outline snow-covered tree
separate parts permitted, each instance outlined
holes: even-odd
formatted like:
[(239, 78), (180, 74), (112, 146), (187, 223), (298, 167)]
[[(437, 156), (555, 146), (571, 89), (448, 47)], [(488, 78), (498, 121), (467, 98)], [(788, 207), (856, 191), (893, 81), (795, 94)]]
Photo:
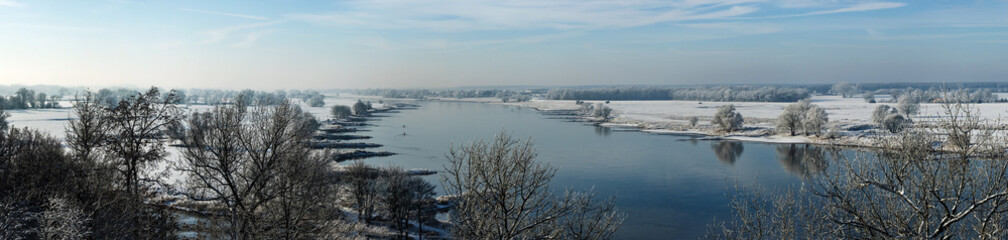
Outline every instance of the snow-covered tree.
[(811, 134), (819, 135), (824, 129), (828, 121), (828, 116), (824, 109), (816, 105), (812, 105), (805, 113), (803, 119), (803, 126), (806, 134), (813, 133)]
[(611, 115), (612, 109), (600, 103), (598, 103), (594, 108), (593, 115), (594, 117), (598, 117), (604, 119), (602, 120), (606, 120), (609, 119)]
[(349, 117), (349, 116), (353, 114), (353, 112), (351, 108), (347, 106), (343, 105), (335, 105), (330, 108), (331, 115), (335, 118), (340, 119), (344, 119)]
[(875, 124), (884, 129), (892, 133), (897, 133), (901, 131), (909, 125), (912, 121), (908, 118), (900, 113), (896, 108), (893, 108), (887, 105), (879, 105), (873, 112), (872, 119)]
[(804, 100), (796, 103), (790, 104), (786, 106), (782, 113), (778, 116), (776, 124), (777, 124), (777, 131), (779, 132), (788, 131), (792, 137), (802, 126), (802, 120), (804, 116), (806, 111), (809, 109), (810, 105), (809, 101)]
[(365, 116), (369, 115), (368, 111), (368, 107), (365, 103), (360, 100), (358, 100), (352, 107), (353, 115), (361, 116)]
[(66, 199), (62, 198), (54, 197), (49, 199), (48, 207), (41, 215), (40, 223), (41, 225), (40, 234), (42, 239), (65, 240), (83, 239), (90, 232), (85, 224), (88, 220), (83, 211)]
[(872, 121), (878, 126), (882, 126), (885, 119), (888, 115), (897, 113), (896, 109), (893, 108), (888, 105), (883, 104), (878, 106), (873, 110), (872, 117)]
[(743, 116), (735, 111), (735, 107), (730, 104), (720, 106), (711, 123), (716, 126), (721, 130), (730, 132), (737, 130), (741, 128), (744, 122)]
[(915, 115), (919, 113), (920, 105), (919, 100), (915, 97), (909, 94), (905, 94), (899, 97), (898, 102), (896, 108), (900, 114), (907, 116)]
[(311, 97), (308, 101), (308, 105), (312, 107), (322, 107), (325, 105), (324, 100), (324, 96), (320, 94), (319, 94)]
[(857, 87), (851, 84), (844, 82), (834, 84), (831, 89), (835, 94), (838, 94), (845, 98), (855, 95), (858, 91)]

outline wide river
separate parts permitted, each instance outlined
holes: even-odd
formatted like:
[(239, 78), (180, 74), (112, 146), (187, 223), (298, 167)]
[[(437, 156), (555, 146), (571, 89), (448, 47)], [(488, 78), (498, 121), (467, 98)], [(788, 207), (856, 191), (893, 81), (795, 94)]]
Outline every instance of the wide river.
[[(556, 119), (529, 108), (477, 103), (419, 101), (420, 108), (416, 110), (403, 110), (398, 113), (386, 113), (360, 134), (373, 136), (368, 142), (383, 144), (378, 150), (392, 151), (399, 155), (363, 160), (372, 165), (397, 165), (403, 167), (442, 170), (450, 144), (464, 144), (477, 139), (489, 139), (504, 129), (517, 137), (532, 137), (539, 154), (537, 158), (558, 170), (552, 182), (555, 191), (593, 189), (602, 197), (617, 196), (617, 207), (628, 215), (618, 234), (618, 239), (692, 239), (702, 234), (715, 219), (725, 220), (732, 217), (728, 195), (737, 183), (748, 186), (755, 180), (763, 187), (790, 187), (799, 183), (802, 175), (817, 171), (794, 154), (807, 146), (738, 142), (698, 141), (688, 137), (631, 132)], [(13, 126), (38, 128), (62, 138), (69, 109), (12, 111), (10, 121)], [(320, 118), (328, 117), (327, 107), (310, 108), (305, 108)], [(352, 104), (353, 98), (327, 98), (327, 104)], [(440, 176), (424, 177), (436, 185), (440, 185)], [(208, 109), (205, 105), (193, 109)]]
[[(538, 159), (558, 169), (552, 184), (554, 189), (594, 190), (601, 196), (617, 196), (616, 206), (628, 216), (618, 234), (618, 239), (691, 239), (700, 236), (715, 219), (730, 219), (732, 215), (727, 194), (734, 189), (736, 182), (747, 186), (757, 180), (762, 187), (785, 187), (800, 184), (801, 175), (808, 171), (798, 158), (778, 155), (803, 146), (741, 142), (697, 141), (685, 136), (674, 136), (625, 131), (552, 118), (533, 109), (513, 106), (475, 103), (420, 101), (418, 110), (405, 110), (379, 118), (366, 134), (375, 137), (367, 141), (386, 145), (379, 149), (398, 153), (399, 155), (363, 160), (370, 164), (441, 170), (451, 144), (463, 144), (474, 140), (491, 138), (503, 129), (518, 137), (532, 137), (539, 154)], [(426, 178), (439, 186), (439, 176), (430, 176)]]

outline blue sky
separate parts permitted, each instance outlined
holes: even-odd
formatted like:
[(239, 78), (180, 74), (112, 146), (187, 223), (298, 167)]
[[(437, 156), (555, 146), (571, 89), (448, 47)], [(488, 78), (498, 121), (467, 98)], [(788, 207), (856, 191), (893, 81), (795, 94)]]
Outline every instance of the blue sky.
[(694, 0), (672, 1), (632, 0), (475, 0), (269, 1), (58, 1), (0, 0), (0, 84), (48, 84), (102, 86), (122, 85), (141, 86), (280, 89), (286, 88), (444, 87), (494, 85), (701, 84), (738, 83), (831, 83), (835, 82), (1008, 81), (1008, 1), (851, 1), (829, 0)]

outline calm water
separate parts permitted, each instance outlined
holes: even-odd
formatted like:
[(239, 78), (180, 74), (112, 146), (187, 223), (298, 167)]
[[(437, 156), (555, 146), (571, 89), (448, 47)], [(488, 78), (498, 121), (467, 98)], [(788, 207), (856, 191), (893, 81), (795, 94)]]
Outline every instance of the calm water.
[[(734, 142), (696, 141), (688, 137), (629, 132), (548, 118), (533, 109), (508, 106), (473, 103), (419, 102), (420, 110), (406, 110), (381, 118), (365, 134), (375, 137), (368, 141), (386, 145), (378, 149), (400, 153), (396, 156), (368, 159), (364, 161), (377, 165), (398, 165), (407, 168), (421, 168), (441, 170), (449, 145), (466, 143), (473, 140), (492, 137), (504, 128), (515, 136), (533, 138), (539, 153), (539, 160), (549, 163), (558, 170), (553, 182), (554, 189), (561, 190), (569, 187), (578, 190), (594, 189), (602, 196), (617, 195), (617, 207), (629, 215), (618, 234), (619, 239), (642, 239), (697, 238), (714, 219), (727, 219), (732, 216), (726, 194), (736, 180), (747, 184), (758, 179), (759, 184), (766, 187), (791, 186), (798, 183), (802, 174), (813, 170), (800, 160), (785, 156), (793, 148), (799, 150), (805, 146)], [(428, 176), (428, 180), (439, 185), (439, 176)]]

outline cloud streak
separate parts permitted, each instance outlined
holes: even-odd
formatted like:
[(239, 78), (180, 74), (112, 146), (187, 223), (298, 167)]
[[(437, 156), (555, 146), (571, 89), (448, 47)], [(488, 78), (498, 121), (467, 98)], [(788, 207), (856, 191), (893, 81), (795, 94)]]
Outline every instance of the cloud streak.
[[(282, 21), (271, 21), (273, 22), (268, 22), (249, 24), (239, 25), (226, 27), (212, 30), (204, 32), (209, 37), (205, 40), (197, 43), (197, 44), (204, 45), (212, 44), (221, 42), (229, 38), (230, 35), (234, 33), (246, 30), (260, 28), (274, 25), (284, 22)], [(252, 42), (256, 41), (253, 38)], [(259, 37), (254, 37), (257, 39)]]
[[(250, 15), (240, 14), (234, 13), (205, 10), (199, 9), (183, 8), (178, 9), (182, 11), (209, 14), (214, 15), (234, 17), (241, 18), (257, 20), (269, 20), (269, 18), (265, 17)], [(6, 0), (0, 0), (1, 2)]]
[(349, 1), (339, 11), (323, 14), (293, 14), (288, 16), (294, 19), (328, 25), (384, 29), (418, 29), (443, 31), (541, 29), (586, 29), (635, 27), (670, 22), (716, 19), (746, 15), (760, 9), (752, 4), (759, 0), (693, 0), (677, 2), (650, 0), (630, 1), (585, 0), (524, 0), (502, 1), (478, 0), (467, 1), (449, 0), (436, 0), (417, 2), (394, 0), (374, 0), (372, 1)]
[(783, 15), (763, 17), (745, 18), (735, 18), (738, 19), (768, 19), (783, 18), (800, 17), (822, 15), (843, 13), (871, 11), (895, 8), (906, 6), (906, 3), (888, 2), (868, 2), (864, 3), (860, 3), (846, 7), (839, 8), (831, 10), (815, 11), (801, 14)]
[(0, 0), (0, 6), (9, 7), (23, 7), (24, 5), (20, 3), (14, 1), (8, 0)]

